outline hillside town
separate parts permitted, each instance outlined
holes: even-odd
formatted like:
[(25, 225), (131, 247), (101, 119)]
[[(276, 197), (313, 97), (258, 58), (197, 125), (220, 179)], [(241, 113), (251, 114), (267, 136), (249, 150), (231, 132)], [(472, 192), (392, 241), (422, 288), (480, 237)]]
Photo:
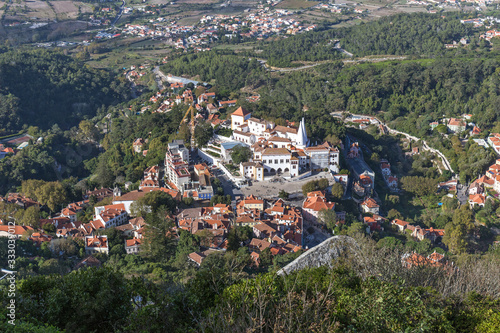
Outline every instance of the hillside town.
[[(147, 24), (127, 24), (122, 28), (114, 28), (113, 33), (101, 31), (94, 37), (98, 39), (107, 38), (128, 37), (132, 36), (158, 38), (170, 41), (176, 49), (194, 49), (200, 51), (206, 51), (211, 49), (207, 45), (223, 38), (231, 39), (237, 37), (261, 40), (274, 35), (291, 35), (311, 31), (318, 27), (314, 24), (306, 24), (289, 17), (295, 13), (289, 10), (266, 7), (239, 15), (203, 15), (195, 25), (179, 25), (176, 20), (160, 16), (148, 20)], [(153, 5), (151, 10), (147, 11), (141, 6), (136, 8), (124, 7), (124, 14), (128, 14), (135, 9), (146, 14), (157, 15)], [(103, 25), (109, 25), (110, 21), (103, 21)], [(94, 19), (93, 22), (101, 22)]]
[[(60, 211), (38, 220), (37, 227), (17, 226), (15, 232), (17, 238), (25, 237), (38, 246), (59, 239), (81, 239), (86, 255), (100, 253), (109, 254), (109, 242), (103, 230), (116, 229), (123, 240), (123, 251), (129, 255), (143, 252), (145, 230), (149, 227), (139, 210), (145, 199), (153, 195), (164, 195), (172, 199), (176, 206), (167, 217), (175, 222), (173, 238), (179, 238), (184, 231), (203, 239), (200, 250), (189, 254), (188, 259), (198, 266), (210, 253), (227, 251), (231, 230), (246, 227), (252, 235), (238, 245), (248, 249), (255, 267), (259, 267), (261, 253), (266, 250), (274, 256), (306, 251), (332, 232), (343, 230), (347, 215), (338, 198), (351, 201), (358, 207), (359, 215), (355, 216), (366, 233), (406, 234), (417, 242), (428, 240), (434, 245), (441, 244), (446, 229), (427, 227), (391, 217), (378, 193), (383, 190), (396, 195), (402, 194), (401, 183), (389, 160), (383, 158), (373, 167), (367, 161), (368, 148), (351, 135), (335, 145), (327, 141), (322, 143), (312, 142), (308, 135), (304, 118), (298, 123), (288, 122), (286, 126), (267, 120), (254, 117), (250, 111), (231, 100), (217, 100), (217, 94), (198, 84), (197, 95), (182, 82), (167, 83), (166, 88), (154, 94), (139, 115), (147, 110), (158, 113), (170, 112), (173, 106), (183, 106), (188, 108), (180, 126), (190, 113), (192, 130), (203, 123), (226, 130), (225, 135), (214, 133), (206, 146), (194, 147), (192, 143), (177, 139), (168, 143), (162, 164), (146, 167), (136, 189), (130, 190), (118, 187), (87, 190), (81, 201), (70, 203)], [(499, 159), (486, 172), (468, 186), (466, 203), (473, 209), (484, 207), (487, 201), (495, 196), (492, 191), (500, 193)], [(446, 118), (430, 123), (431, 130), (442, 128), (442, 133), (476, 136), (482, 132), (470, 121), (471, 115), (466, 114), (459, 118)], [(344, 121), (362, 130), (369, 130), (370, 126), (376, 126), (382, 135), (393, 131), (374, 117), (350, 114)], [(44, 207), (41, 203), (21, 193), (10, 193), (0, 200), (25, 210), (31, 207)], [(147, 157), (149, 140), (138, 137), (129, 148), (138, 156)], [(459, 185), (456, 179), (440, 182), (434, 191), (458, 192)], [(486, 142), (498, 153), (500, 136), (492, 132)], [(274, 189), (252, 195), (252, 188), (277, 183)], [(240, 150), (248, 150), (248, 156), (237, 163), (233, 162)], [(316, 179), (325, 180), (322, 186), (304, 190), (308, 184), (318, 184)], [(336, 200), (331, 200), (334, 186), (342, 190)], [(421, 148), (415, 147), (406, 156), (419, 156)], [(217, 117), (227, 109), (232, 110), (224, 120)], [(89, 210), (93, 213), (88, 221), (81, 222)], [(326, 212), (332, 212), (334, 217), (327, 222)], [(2, 226), (2, 235), (7, 236), (7, 226)], [(146, 65), (130, 71), (146, 70)], [(150, 105), (159, 105), (158, 109), (151, 109)], [(240, 190), (250, 191), (247, 196)], [(300, 200), (287, 200), (289, 196)], [(294, 190), (282, 190), (296, 186)]]

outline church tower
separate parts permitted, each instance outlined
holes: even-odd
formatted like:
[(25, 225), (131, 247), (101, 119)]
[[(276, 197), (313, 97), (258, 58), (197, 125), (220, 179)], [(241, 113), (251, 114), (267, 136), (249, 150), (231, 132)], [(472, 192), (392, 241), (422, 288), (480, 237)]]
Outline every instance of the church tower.
[(303, 148), (307, 146), (308, 142), (308, 140), (305, 125), (305, 121), (303, 117), (300, 123), (297, 135), (297, 145), (299, 148)]

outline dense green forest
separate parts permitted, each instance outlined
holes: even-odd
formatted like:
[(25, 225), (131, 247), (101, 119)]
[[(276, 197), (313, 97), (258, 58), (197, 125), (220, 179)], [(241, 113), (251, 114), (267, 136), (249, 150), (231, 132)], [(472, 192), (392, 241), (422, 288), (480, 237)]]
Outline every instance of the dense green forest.
[(222, 96), (228, 97), (230, 93), (239, 89), (245, 86), (257, 86), (261, 84), (262, 74), (264, 70), (257, 60), (254, 59), (250, 61), (246, 58), (240, 57), (236, 57), (230, 54), (225, 54), (213, 51), (182, 56), (175, 59), (162, 66), (162, 71), (175, 75), (188, 75), (192, 77), (198, 77), (199, 80), (215, 84), (217, 87), (217, 93)]
[[(93, 179), (101, 186), (111, 186), (116, 182), (122, 184), (126, 181), (136, 182), (142, 178), (144, 169), (149, 166), (157, 165), (163, 162), (168, 143), (176, 138), (182, 117), (187, 107), (183, 105), (174, 107), (172, 111), (166, 114), (146, 114), (138, 116), (120, 117), (121, 112), (113, 107), (109, 109), (115, 115), (110, 124), (110, 131), (103, 139), (104, 152), (97, 157), (85, 162), (86, 168), (94, 175)], [(148, 150), (147, 157), (133, 152), (132, 145), (136, 138), (142, 138), (147, 141), (143, 149)]]
[(271, 66), (284, 67), (292, 66), (292, 61), (322, 61), (342, 58), (341, 54), (335, 50), (333, 41), (339, 40), (341, 47), (356, 56), (379, 55), (398, 55), (439, 56), (465, 53), (463, 49), (447, 51), (444, 45), (459, 40), (463, 37), (472, 38), (477, 30), (470, 25), (461, 24), (457, 17), (452, 14), (447, 14), (443, 17), (437, 15), (421, 13), (401, 14), (381, 18), (375, 21), (344, 28), (334, 28), (303, 34), (268, 42), (262, 42), (262, 52), (257, 56), (266, 58)]
[(22, 150), (18, 151), (15, 155), (0, 160), (0, 194), (2, 195), (9, 191), (16, 191), (16, 187), (21, 185), (21, 181), (29, 179), (39, 179), (49, 181), (62, 180), (66, 178), (75, 177), (82, 178), (90, 175), (84, 166), (84, 161), (92, 158), (98, 155), (99, 151), (94, 142), (85, 141), (75, 127), (66, 131), (62, 131), (58, 125), (54, 125), (50, 130), (43, 131), (35, 127), (30, 127), (27, 132), (34, 137), (44, 137), (43, 142), (35, 144), (35, 140), (31, 140), (30, 144)]
[(287, 67), (291, 66), (293, 61), (308, 61), (331, 60), (340, 59), (344, 57), (340, 52), (335, 50), (333, 41), (335, 33), (333, 30), (318, 32), (313, 32), (276, 40), (271, 42), (263, 48), (263, 52), (258, 56), (265, 58), (271, 66), (282, 67)]
[(102, 70), (97, 70), (83, 64), (60, 52), (50, 51), (39, 49), (10, 51), (0, 54), (0, 133), (12, 133), (18, 131), (23, 125), (34, 126), (46, 129), (55, 124), (64, 129), (77, 125), (82, 118), (95, 116), (97, 109), (103, 105), (115, 104), (128, 98), (130, 90), (129, 85), (125, 79), (116, 79), (113, 74)]
[(445, 54), (445, 45), (459, 40), (463, 37), (472, 37), (475, 30), (470, 24), (461, 24), (454, 14), (445, 14), (445, 16), (422, 13), (415, 14), (403, 14), (385, 17), (375, 21), (354, 26), (350, 28), (335, 30), (335, 37), (341, 40), (342, 47), (357, 56), (384, 54), (401, 55), (440, 56)]

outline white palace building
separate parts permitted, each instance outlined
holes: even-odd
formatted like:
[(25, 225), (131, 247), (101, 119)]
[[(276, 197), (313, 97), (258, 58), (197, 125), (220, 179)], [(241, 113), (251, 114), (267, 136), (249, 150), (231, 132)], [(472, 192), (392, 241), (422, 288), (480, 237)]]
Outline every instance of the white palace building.
[(309, 146), (309, 140), (307, 136), (304, 119), (300, 122), (299, 127), (281, 126), (268, 121), (251, 117), (251, 113), (241, 107), (231, 114), (231, 128), (233, 132), (232, 139), (249, 145), (253, 153), (253, 161), (240, 164), (240, 172), (242, 176), (256, 180), (264, 180), (264, 176), (271, 176), (277, 174), (293, 177), (310, 170), (317, 171), (327, 169), (334, 173), (339, 173), (339, 150), (326, 142), (316, 146)]

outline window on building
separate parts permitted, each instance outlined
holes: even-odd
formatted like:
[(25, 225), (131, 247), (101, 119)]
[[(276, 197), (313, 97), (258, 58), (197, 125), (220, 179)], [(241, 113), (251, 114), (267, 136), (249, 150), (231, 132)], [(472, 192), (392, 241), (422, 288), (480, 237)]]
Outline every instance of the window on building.
[(280, 163), (282, 164), (284, 160), (282, 159), (280, 159)]

